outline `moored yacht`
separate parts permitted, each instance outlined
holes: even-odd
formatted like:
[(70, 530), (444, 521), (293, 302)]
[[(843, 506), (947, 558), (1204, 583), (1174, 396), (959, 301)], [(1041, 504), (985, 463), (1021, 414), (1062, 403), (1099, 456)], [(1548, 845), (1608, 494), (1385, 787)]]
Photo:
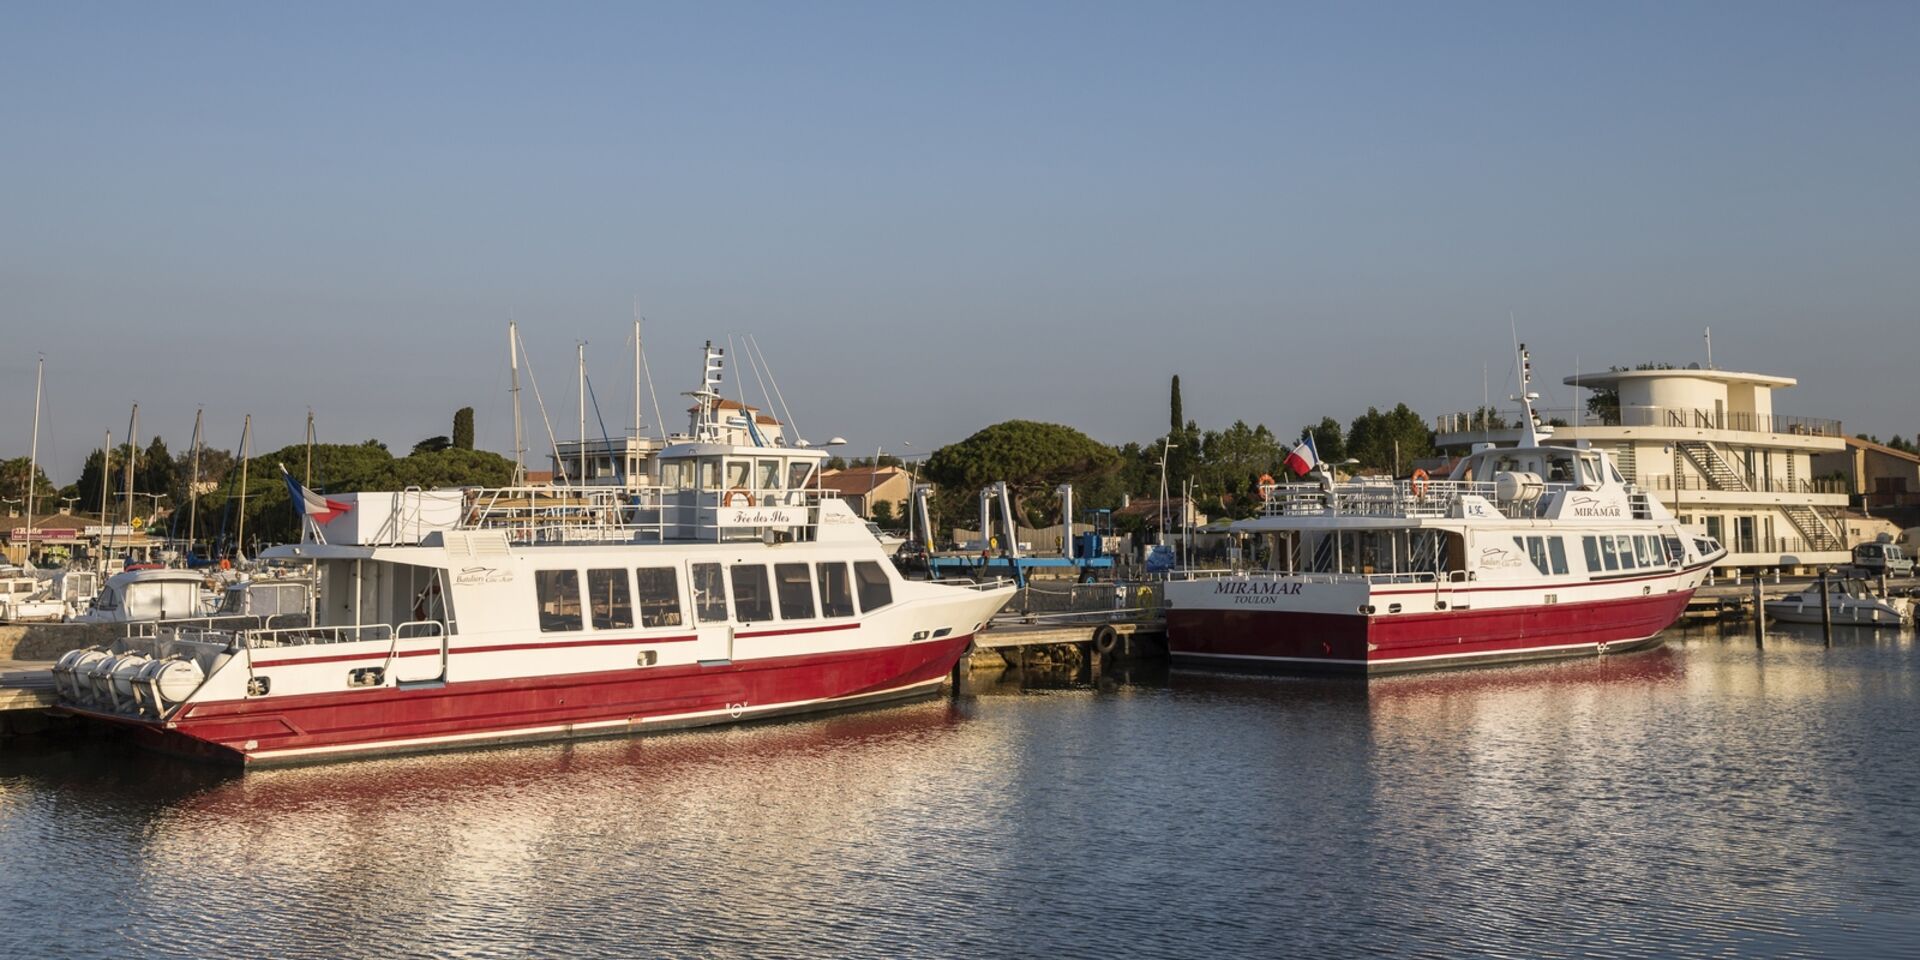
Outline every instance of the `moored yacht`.
[(712, 347), (689, 430), (659, 452), (660, 486), (644, 487), (525, 486), (495, 489), (319, 495), (287, 479), (306, 521), (303, 542), (266, 551), (264, 558), (311, 562), (318, 591), (310, 624), (232, 626), (217, 620), (147, 626), (112, 648), (73, 652), (55, 668), (61, 710), (107, 723), (165, 751), (252, 765), (507, 742), (623, 734), (852, 706), (935, 692), (1014, 588), (1009, 585), (950, 585), (904, 581), (856, 512), (816, 486), (825, 450), (774, 444), (719, 415), (718, 354)]
[(1530, 358), (1521, 350), (1523, 439), (1518, 447), (1479, 446), (1444, 479), (1361, 478), (1337, 483), (1321, 463), (1317, 482), (1270, 486), (1262, 513), (1233, 527), (1255, 538), (1265, 569), (1233, 575), (1176, 579), (1166, 584), (1168, 644), (1176, 663), (1376, 673), (1538, 657), (1588, 655), (1648, 645), (1678, 617), (1714, 562), (1726, 554), (1718, 542), (1688, 530), (1654, 498), (1627, 485), (1603, 450), (1549, 444), (1551, 429), (1533, 411)]

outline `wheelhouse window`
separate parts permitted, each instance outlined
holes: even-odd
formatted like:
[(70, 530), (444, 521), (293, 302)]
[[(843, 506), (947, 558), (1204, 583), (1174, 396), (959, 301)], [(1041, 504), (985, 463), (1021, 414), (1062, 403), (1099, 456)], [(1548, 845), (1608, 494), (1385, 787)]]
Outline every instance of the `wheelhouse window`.
[(760, 622), (773, 620), (773, 605), (766, 567), (758, 564), (742, 564), (732, 566), (730, 572), (735, 608), (738, 619), (744, 622)]
[(1656, 566), (1651, 538), (1643, 535), (1636, 535), (1634, 539), (1635, 543), (1636, 556), (1640, 566), (1644, 568)]
[(682, 624), (676, 568), (671, 567), (637, 568), (636, 574), (642, 626), (647, 628), (677, 626)]
[(805, 460), (796, 460), (789, 463), (787, 488), (798, 490), (806, 488), (811, 477), (813, 468), (813, 464)]
[(1567, 555), (1563, 538), (1556, 536), (1548, 539), (1551, 566), (1552, 572), (1556, 575), (1566, 575), (1569, 571)]
[(814, 618), (813, 590), (811, 572), (807, 563), (783, 563), (775, 565), (775, 576), (782, 619), (793, 620)]
[(1599, 540), (1601, 557), (1604, 569), (1608, 571), (1616, 571), (1620, 569), (1620, 564), (1613, 536), (1600, 536)]
[(592, 569), (587, 572), (588, 597), (592, 613), (592, 625), (595, 630), (628, 629), (634, 626), (627, 573), (624, 569)]
[(717, 563), (694, 563), (691, 569), (692, 588), (697, 617), (701, 623), (724, 622), (728, 617), (726, 588), (721, 565)]
[(750, 462), (743, 460), (728, 460), (725, 465), (726, 489), (730, 491), (735, 490), (746, 491), (750, 489)]
[(1603, 570), (1602, 560), (1596, 538), (1592, 536), (1584, 536), (1582, 540), (1584, 553), (1589, 573), (1597, 573)]
[(780, 488), (781, 473), (779, 460), (770, 458), (756, 460), (756, 487), (761, 490), (775, 490)]
[(578, 572), (573, 570), (536, 570), (535, 578), (541, 632), (579, 631), (583, 629)]
[(1620, 556), (1620, 565), (1622, 569), (1631, 570), (1636, 567), (1633, 544), (1630, 537), (1623, 535), (1618, 535), (1613, 538)]
[(822, 563), (817, 567), (822, 616), (831, 618), (848, 617), (856, 613), (846, 563)]
[(886, 606), (892, 602), (890, 581), (886, 573), (875, 561), (860, 561), (855, 563), (855, 577), (860, 605), (862, 613), (868, 613)]
[(1672, 563), (1683, 563), (1685, 558), (1684, 546), (1680, 538), (1669, 536), (1663, 537), (1668, 561)]

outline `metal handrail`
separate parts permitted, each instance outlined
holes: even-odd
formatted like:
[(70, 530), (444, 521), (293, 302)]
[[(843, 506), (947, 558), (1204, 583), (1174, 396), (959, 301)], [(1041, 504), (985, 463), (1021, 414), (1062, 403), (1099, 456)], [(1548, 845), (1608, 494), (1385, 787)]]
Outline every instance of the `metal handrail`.
[[(746, 506), (775, 506), (804, 511), (799, 522), (781, 525), (810, 533), (818, 527), (821, 502), (837, 498), (837, 492), (815, 489), (739, 489), (697, 491), (661, 486), (575, 486), (483, 487), (470, 491), (459, 529), (502, 531), (514, 543), (633, 542), (660, 542), (671, 538), (676, 531), (692, 530), (699, 539), (759, 539), (758, 527), (721, 527), (717, 513), (743, 499)], [(670, 498), (694, 492), (697, 503), (674, 503)]]

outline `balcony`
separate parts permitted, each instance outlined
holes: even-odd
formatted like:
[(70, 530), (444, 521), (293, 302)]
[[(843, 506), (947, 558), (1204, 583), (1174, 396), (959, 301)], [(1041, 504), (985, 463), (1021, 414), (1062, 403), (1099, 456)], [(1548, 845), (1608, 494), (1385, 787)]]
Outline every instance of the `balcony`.
[(1613, 427), (1661, 427), (1681, 429), (1700, 429), (1845, 438), (1841, 422), (1834, 419), (1758, 414), (1752, 412), (1652, 407), (1635, 407), (1621, 410), (1617, 415), (1598, 418), (1594, 425)]

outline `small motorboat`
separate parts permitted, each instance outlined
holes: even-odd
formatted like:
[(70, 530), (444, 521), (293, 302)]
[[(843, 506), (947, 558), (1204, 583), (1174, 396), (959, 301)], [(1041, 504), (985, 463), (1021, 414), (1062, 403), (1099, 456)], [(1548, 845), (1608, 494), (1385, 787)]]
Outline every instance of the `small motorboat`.
[[(1912, 599), (1875, 596), (1864, 579), (1838, 579), (1828, 581), (1827, 605), (1832, 623), (1841, 625), (1900, 626), (1910, 622), (1914, 616)], [(1816, 582), (1798, 592), (1764, 603), (1765, 612), (1775, 620), (1790, 623), (1817, 624), (1823, 623), (1820, 586)]]

